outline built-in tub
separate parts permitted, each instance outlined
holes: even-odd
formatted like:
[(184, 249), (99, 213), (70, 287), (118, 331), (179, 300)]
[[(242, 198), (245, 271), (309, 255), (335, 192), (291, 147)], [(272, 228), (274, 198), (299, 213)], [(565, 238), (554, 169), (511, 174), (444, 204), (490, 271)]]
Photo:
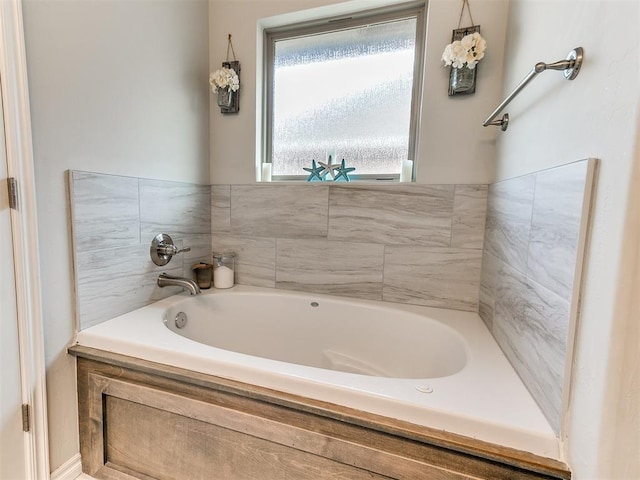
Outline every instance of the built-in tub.
[[(197, 296), (176, 295), (82, 331), (78, 335), (78, 344), (324, 401), (525, 451), (547, 458), (560, 459), (558, 441), (543, 415), (476, 313), (333, 297), (243, 286), (227, 290), (212, 290)], [(184, 315), (188, 318), (182, 329), (178, 327)]]

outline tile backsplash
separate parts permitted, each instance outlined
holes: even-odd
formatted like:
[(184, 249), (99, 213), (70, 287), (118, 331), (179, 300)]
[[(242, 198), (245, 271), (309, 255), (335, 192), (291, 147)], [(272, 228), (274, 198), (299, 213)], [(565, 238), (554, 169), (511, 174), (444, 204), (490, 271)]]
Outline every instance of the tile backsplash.
[[(198, 261), (211, 262), (211, 251), (232, 250), (237, 253), (236, 282), (243, 284), (475, 311), (479, 305), (480, 270), (486, 209), (487, 185), (437, 185), (307, 184), (217, 185), (209, 186), (73, 171), (69, 175), (79, 328), (83, 329), (180, 291), (176, 288), (159, 288), (155, 283), (160, 272), (192, 277), (191, 266)], [(149, 244), (157, 233), (169, 233), (179, 246), (191, 246), (191, 252), (177, 256), (165, 267), (156, 267), (149, 258)]]
[(558, 434), (560, 427), (565, 379), (572, 341), (571, 327), (575, 324), (582, 262), (595, 164), (595, 160), (585, 160), (496, 183), (489, 186), (487, 219), (483, 257), (479, 313), (549, 421)]
[(244, 284), (473, 311), (478, 309), (481, 254), (484, 238), (487, 185), (424, 185), (322, 184), (288, 185), (275, 183), (256, 185), (212, 185), (211, 213), (214, 250), (232, 250), (237, 253), (236, 282)]
[[(161, 181), (75, 171), (70, 171), (68, 179), (69, 184), (74, 252), (76, 310), (80, 330), (179, 292), (176, 287), (159, 288), (155, 283), (160, 272), (191, 277), (191, 265), (201, 260), (211, 262), (211, 241), (210, 186)], [(159, 267), (152, 263), (149, 254), (151, 241), (157, 233), (168, 233), (179, 246), (191, 246), (191, 251), (174, 257), (169, 264)]]

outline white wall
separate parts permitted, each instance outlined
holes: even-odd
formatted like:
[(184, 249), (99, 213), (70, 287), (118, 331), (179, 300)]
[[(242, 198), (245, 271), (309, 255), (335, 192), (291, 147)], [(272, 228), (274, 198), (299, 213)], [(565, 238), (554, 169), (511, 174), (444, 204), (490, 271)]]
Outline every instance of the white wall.
[[(627, 216), (627, 202), (638, 202), (638, 192), (629, 189), (633, 163), (638, 161), (636, 150), (640, 90), (639, 67), (640, 50), (636, 33), (640, 20), (640, 4), (635, 0), (618, 1), (606, 0), (511, 0), (506, 55), (504, 94), (508, 93), (538, 61), (550, 62), (562, 59), (575, 46), (585, 47), (585, 60), (582, 71), (575, 81), (566, 81), (559, 72), (544, 72), (507, 108), (512, 120), (508, 131), (498, 137), (497, 180), (499, 180), (588, 157), (600, 158), (590, 245), (586, 262), (582, 312), (578, 327), (566, 438), (568, 459), (576, 479), (639, 478), (637, 460), (620, 454), (635, 436), (635, 454), (637, 458), (637, 433), (625, 433), (618, 428), (635, 415), (640, 401), (636, 377), (635, 390), (625, 392), (626, 398), (620, 398), (621, 384), (626, 374), (626, 386), (632, 385), (629, 360), (637, 357), (639, 342), (624, 329), (632, 314), (638, 322), (638, 313), (632, 310), (630, 282), (634, 272), (625, 267), (635, 259), (633, 249), (624, 247), (626, 238), (638, 239), (638, 219)], [(635, 475), (620, 477), (613, 473), (614, 459), (635, 462)], [(625, 400), (636, 403), (624, 405)]]
[(621, 317), (612, 336), (617, 340), (610, 353), (617, 358), (612, 363), (619, 372), (609, 392), (610, 398), (608, 405), (611, 416), (607, 418), (608, 434), (613, 447), (612, 458), (612, 478), (628, 479), (640, 478), (640, 456), (638, 452), (640, 445), (640, 367), (640, 294), (640, 218), (640, 122), (639, 120), (634, 171), (630, 186), (625, 234), (619, 286), (618, 302), (615, 314)]
[[(479, 67), (476, 93), (470, 96), (460, 95), (451, 98), (447, 95), (449, 68), (443, 67), (440, 58), (445, 45), (451, 41), (451, 32), (458, 24), (461, 2), (446, 0), (430, 0), (428, 4), (427, 34), (422, 115), (417, 162), (417, 181), (421, 183), (488, 183), (493, 179), (496, 129), (481, 127), (482, 122), (498, 103), (501, 92), (502, 64), (508, 0), (475, 0), (472, 4), (473, 20), (480, 25), (488, 45), (487, 52)], [(210, 17), (210, 67), (213, 72), (226, 59), (227, 35), (231, 32), (236, 55), (242, 66), (240, 110), (238, 115), (222, 115), (214, 104), (211, 109), (211, 182), (215, 184), (235, 184), (255, 182), (256, 134), (256, 100), (260, 102), (255, 83), (259, 39), (257, 24), (260, 19), (306, 10), (299, 17), (325, 16), (392, 3), (400, 3), (400, 0), (356, 0), (348, 2), (339, 2), (335, 0), (211, 0)], [(470, 24), (465, 13), (463, 27)], [(278, 18), (269, 23), (282, 22)]]
[(75, 331), (72, 283), (71, 247), (68, 222), (65, 171), (71, 169), (208, 184), (208, 6), (206, 0), (126, 0), (101, 1), (81, 0), (24, 0), (24, 16), (37, 188), (47, 373), (51, 467), (55, 469), (78, 452), (74, 359), (66, 354), (66, 347), (73, 339)]

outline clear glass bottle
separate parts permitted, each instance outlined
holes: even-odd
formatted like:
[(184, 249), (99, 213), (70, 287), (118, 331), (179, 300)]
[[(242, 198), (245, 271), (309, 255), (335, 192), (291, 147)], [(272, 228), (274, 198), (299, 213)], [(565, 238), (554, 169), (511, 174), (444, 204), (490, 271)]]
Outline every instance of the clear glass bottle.
[(213, 287), (221, 289), (230, 288), (234, 286), (235, 262), (236, 253), (232, 252), (220, 252), (222, 253), (213, 252)]

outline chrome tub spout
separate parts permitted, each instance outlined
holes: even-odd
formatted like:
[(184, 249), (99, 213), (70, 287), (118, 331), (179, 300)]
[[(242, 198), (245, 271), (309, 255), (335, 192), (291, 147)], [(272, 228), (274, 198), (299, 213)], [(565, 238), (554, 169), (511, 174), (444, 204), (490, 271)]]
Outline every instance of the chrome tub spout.
[(196, 282), (187, 278), (183, 277), (175, 276), (164, 273), (161, 273), (158, 278), (157, 283), (158, 287), (174, 286), (178, 286), (183, 288), (189, 291), (191, 295), (196, 295), (201, 293), (200, 289)]

